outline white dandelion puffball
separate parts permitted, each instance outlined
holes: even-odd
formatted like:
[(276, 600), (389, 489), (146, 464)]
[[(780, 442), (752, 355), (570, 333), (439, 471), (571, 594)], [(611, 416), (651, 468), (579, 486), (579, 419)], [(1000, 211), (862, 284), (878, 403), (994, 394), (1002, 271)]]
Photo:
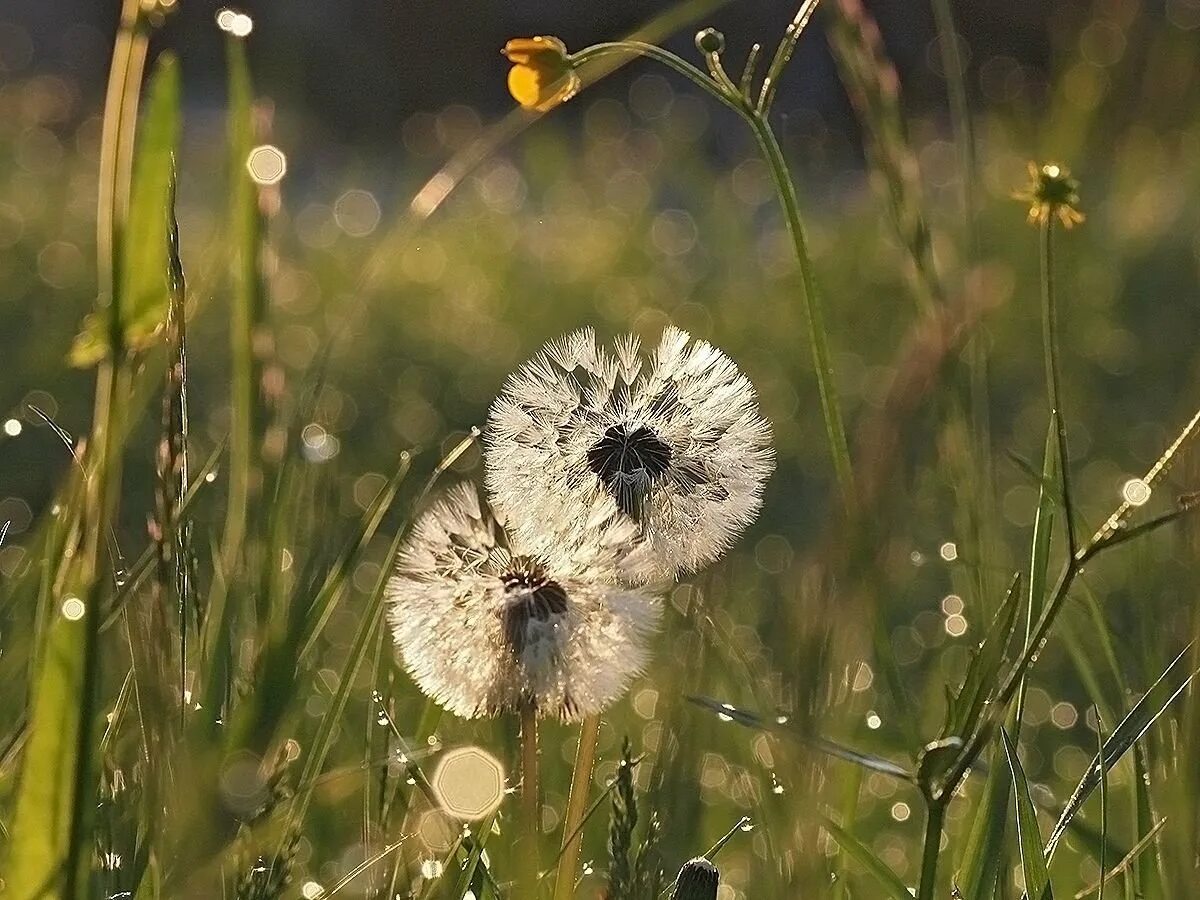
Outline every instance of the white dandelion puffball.
[(388, 614), (396, 646), (406, 669), (426, 694), (450, 711), (465, 718), (500, 715), (532, 704), (538, 715), (572, 721), (600, 712), (620, 697), (649, 660), (648, 641), (660, 622), (661, 604), (649, 589), (630, 588), (621, 573), (634, 534), (613, 522), (585, 541), (522, 555), (469, 482), (452, 487), (419, 518), (398, 555), (396, 573), (388, 584)]
[(717, 559), (758, 514), (763, 486), (774, 465), (769, 423), (760, 415), (753, 386), (722, 351), (675, 328), (666, 328), (656, 350), (644, 359), (636, 336), (617, 339), (612, 352), (598, 346), (593, 329), (586, 328), (549, 343), (511, 377), (490, 411), (485, 438), (486, 481), (493, 503), (513, 531), (528, 540), (567, 531), (602, 514), (605, 504), (616, 507), (616, 517), (638, 526), (638, 542), (648, 550), (635, 580), (645, 582), (691, 572)]

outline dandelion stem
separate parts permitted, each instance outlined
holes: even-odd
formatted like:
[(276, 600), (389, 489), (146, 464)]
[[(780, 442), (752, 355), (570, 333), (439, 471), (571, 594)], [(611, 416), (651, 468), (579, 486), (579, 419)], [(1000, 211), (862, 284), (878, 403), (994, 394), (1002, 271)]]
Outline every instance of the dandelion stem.
[(554, 900), (572, 900), (574, 894), (575, 872), (582, 844), (581, 824), (586, 811), (597, 744), (600, 721), (598, 716), (593, 715), (585, 719), (581, 725), (574, 769), (570, 786), (563, 831), (564, 839), (562, 858), (557, 869)]
[(1057, 311), (1053, 279), (1053, 218), (1047, 215), (1042, 221), (1040, 232), (1043, 344), (1048, 403), (1055, 422), (1057, 447), (1064, 508), (1065, 528), (1068, 545), (1068, 557), (1074, 557), (1077, 549), (1077, 544), (1070, 486), (1065, 418), (1061, 404), (1061, 369), (1058, 350), (1058, 334)]
[(853, 476), (844, 425), (835, 388), (823, 312), (796, 192), (781, 149), (767, 121), (757, 113), (743, 110), (743, 116), (749, 124), (761, 148), (774, 182), (799, 264), (803, 290), (803, 298), (808, 321), (810, 345), (825, 425), (837, 481), (847, 512), (855, 506)]
[(520, 711), (521, 778), (520, 802), (521, 828), (518, 850), (521, 891), (518, 896), (532, 898), (536, 897), (539, 865), (538, 857), (541, 814), (539, 792), (540, 777), (539, 770), (538, 728), (535, 708), (532, 703), (524, 703)]

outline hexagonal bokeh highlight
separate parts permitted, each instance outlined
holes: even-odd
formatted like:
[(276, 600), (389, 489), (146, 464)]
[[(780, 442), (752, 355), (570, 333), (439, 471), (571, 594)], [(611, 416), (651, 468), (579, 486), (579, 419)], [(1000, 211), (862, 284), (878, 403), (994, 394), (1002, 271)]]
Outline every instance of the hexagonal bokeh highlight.
[(431, 784), (438, 801), (447, 813), (459, 819), (471, 821), (485, 817), (498, 807), (504, 796), (504, 771), (500, 762), (492, 755), (477, 747), (466, 747), (449, 751), (441, 758), (431, 779)]

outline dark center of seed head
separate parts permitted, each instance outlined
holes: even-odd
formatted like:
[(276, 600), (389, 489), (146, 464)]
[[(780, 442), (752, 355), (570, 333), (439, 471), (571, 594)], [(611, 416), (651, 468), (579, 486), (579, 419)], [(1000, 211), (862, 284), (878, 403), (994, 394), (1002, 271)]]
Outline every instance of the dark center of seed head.
[(650, 488), (670, 467), (672, 456), (671, 448), (651, 429), (643, 424), (632, 429), (622, 423), (608, 428), (604, 435), (588, 452), (588, 464), (592, 472), (597, 475), (622, 512), (637, 521), (641, 521), (643, 503)]
[(565, 590), (555, 581), (546, 576), (539, 566), (531, 561), (518, 558), (511, 569), (500, 576), (505, 592), (511, 599), (500, 612), (505, 643), (516, 654), (521, 654), (525, 648), (528, 627), (531, 621), (546, 623), (554, 616), (566, 614), (567, 608), (567, 595)]

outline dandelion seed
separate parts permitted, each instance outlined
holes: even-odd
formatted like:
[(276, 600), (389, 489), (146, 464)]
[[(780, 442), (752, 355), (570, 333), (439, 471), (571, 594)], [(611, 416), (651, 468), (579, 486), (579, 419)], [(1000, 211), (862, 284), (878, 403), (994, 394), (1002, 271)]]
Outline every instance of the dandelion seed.
[(590, 327), (551, 342), (513, 375), (492, 408), (485, 438), (488, 488), (512, 531), (535, 543), (611, 517), (635, 525), (638, 544), (646, 548), (641, 569), (630, 571), (637, 582), (645, 583), (693, 571), (718, 558), (759, 513), (763, 485), (774, 464), (769, 424), (760, 416), (753, 386), (724, 353), (676, 328), (666, 329), (656, 350), (645, 359), (636, 336), (618, 338), (612, 352), (598, 346)]
[(511, 96), (524, 108), (544, 112), (570, 99), (580, 89), (580, 80), (569, 57), (566, 46), (558, 38), (545, 36), (527, 38), (516, 38), (508, 41), (502, 52), (514, 64), (508, 75), (508, 85)]
[(1085, 221), (1085, 216), (1078, 208), (1080, 200), (1078, 192), (1079, 184), (1064, 166), (1052, 163), (1040, 165), (1030, 162), (1028, 166), (1030, 181), (1022, 190), (1014, 194), (1014, 198), (1029, 204), (1028, 219), (1031, 224), (1040, 224), (1048, 221), (1052, 216), (1057, 218), (1066, 229)]
[(600, 712), (621, 695), (648, 660), (647, 638), (658, 626), (661, 608), (656, 594), (627, 586), (621, 575), (634, 529), (611, 522), (589, 541), (569, 542), (523, 554), (519, 537), (509, 537), (471, 484), (456, 485), (420, 517), (399, 556), (397, 573), (388, 585), (389, 615), (395, 642), (407, 670), (425, 693), (450, 711), (465, 718), (499, 715), (532, 703), (538, 714), (572, 721)]

